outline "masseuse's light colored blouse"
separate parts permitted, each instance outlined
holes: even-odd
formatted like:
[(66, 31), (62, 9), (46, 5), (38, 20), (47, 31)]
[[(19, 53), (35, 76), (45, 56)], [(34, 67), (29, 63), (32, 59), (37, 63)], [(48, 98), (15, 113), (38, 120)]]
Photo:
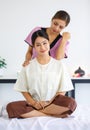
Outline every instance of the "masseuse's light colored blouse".
[(57, 92), (61, 92), (68, 91), (73, 89), (73, 86), (69, 75), (64, 64), (63, 65), (62, 61), (59, 61), (52, 58), (51, 59), (48, 64), (42, 65), (39, 63), (38, 62), (36, 58), (32, 60), (29, 65), (23, 68), (22, 69), (16, 83), (14, 87), (14, 89), (20, 92), (29, 92), (35, 100), (40, 101), (38, 100), (46, 101), (44, 100), (49, 100), (55, 96)]

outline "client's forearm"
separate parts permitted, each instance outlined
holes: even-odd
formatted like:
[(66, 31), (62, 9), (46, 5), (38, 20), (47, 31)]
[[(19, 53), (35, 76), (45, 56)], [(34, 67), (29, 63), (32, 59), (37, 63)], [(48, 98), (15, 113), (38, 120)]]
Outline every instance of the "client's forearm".
[(22, 93), (26, 100), (29, 105), (31, 105), (36, 109), (42, 109), (43, 107), (41, 103), (37, 101), (34, 100), (31, 95), (27, 92), (22, 92)]
[(26, 100), (28, 104), (31, 104), (33, 106), (35, 103), (36, 102), (31, 96), (28, 92), (22, 92), (22, 93)]

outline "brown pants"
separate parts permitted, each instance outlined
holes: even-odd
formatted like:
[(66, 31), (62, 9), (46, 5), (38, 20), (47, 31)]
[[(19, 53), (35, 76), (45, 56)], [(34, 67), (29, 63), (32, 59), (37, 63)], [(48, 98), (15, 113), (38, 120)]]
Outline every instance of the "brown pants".
[[(68, 115), (72, 114), (72, 113), (76, 108), (77, 105), (76, 102), (73, 98), (61, 95), (57, 95), (44, 109), (40, 110), (37, 111), (39, 111), (51, 116), (60, 117), (64, 114), (70, 114)], [(26, 101), (15, 101), (17, 102), (12, 102), (8, 104), (6, 108), (8, 113), (9, 118), (20, 118), (20, 115), (27, 113), (33, 110), (36, 110), (36, 109), (29, 105), (28, 105)]]

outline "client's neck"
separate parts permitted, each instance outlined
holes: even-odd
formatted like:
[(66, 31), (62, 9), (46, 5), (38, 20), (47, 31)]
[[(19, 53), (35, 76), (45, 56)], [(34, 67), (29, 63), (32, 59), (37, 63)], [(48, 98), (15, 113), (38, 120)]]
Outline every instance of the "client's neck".
[(48, 54), (47, 56), (37, 56), (37, 59), (40, 64), (45, 64), (49, 63), (49, 62), (51, 58)]

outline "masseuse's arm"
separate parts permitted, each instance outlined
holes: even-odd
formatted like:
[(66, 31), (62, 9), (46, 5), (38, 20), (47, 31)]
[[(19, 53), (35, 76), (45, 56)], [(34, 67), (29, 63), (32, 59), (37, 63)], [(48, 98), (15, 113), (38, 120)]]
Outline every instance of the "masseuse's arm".
[(56, 59), (59, 60), (64, 58), (65, 56), (65, 50), (67, 41), (70, 39), (70, 33), (68, 32), (64, 32), (62, 35), (62, 39), (60, 44), (56, 52)]
[(25, 56), (25, 60), (23, 64), (24, 67), (29, 64), (30, 59), (31, 61), (32, 55), (32, 48), (33, 47), (29, 46)]

